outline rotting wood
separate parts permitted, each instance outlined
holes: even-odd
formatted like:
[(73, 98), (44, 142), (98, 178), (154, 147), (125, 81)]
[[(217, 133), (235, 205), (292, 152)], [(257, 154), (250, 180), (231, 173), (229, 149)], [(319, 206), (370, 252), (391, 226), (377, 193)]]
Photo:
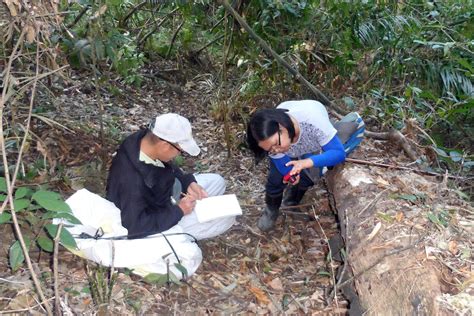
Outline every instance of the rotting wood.
[[(417, 314), (436, 315), (440, 311), (436, 299), (441, 293), (439, 281), (432, 264), (425, 260), (424, 248), (422, 247), (426, 232), (420, 232), (416, 230), (396, 230), (397, 225), (383, 226), (379, 233), (372, 239), (367, 238), (375, 225), (379, 211), (377, 207), (367, 209), (367, 203), (376, 200), (375, 204), (392, 202), (397, 203), (389, 198), (387, 194), (376, 194), (382, 190), (378, 186), (374, 176), (368, 168), (354, 165), (346, 165), (346, 167), (340, 166), (329, 172), (327, 176), (328, 189), (334, 197), (335, 208), (340, 224), (341, 234), (347, 248), (344, 265), (348, 266), (347, 270), (352, 272), (352, 276), (342, 275), (343, 280), (339, 282), (338, 289), (343, 289), (351, 284), (356, 291), (363, 311), (369, 315), (377, 315), (398, 314), (402, 315)], [(415, 174), (410, 175), (415, 179), (423, 177)]]

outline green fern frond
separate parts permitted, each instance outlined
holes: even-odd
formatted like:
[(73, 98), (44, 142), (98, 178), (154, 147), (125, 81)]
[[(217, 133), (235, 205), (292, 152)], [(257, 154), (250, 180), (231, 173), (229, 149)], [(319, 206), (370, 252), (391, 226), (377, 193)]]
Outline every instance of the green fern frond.
[(398, 37), (401, 32), (412, 32), (417, 28), (418, 28), (421, 22), (415, 16), (393, 15), (387, 14), (383, 17), (381, 17), (374, 20), (368, 20), (361, 23), (356, 32), (362, 43), (368, 46), (373, 46), (380, 45), (383, 41), (392, 40)]
[(450, 93), (456, 94), (456, 92), (469, 96), (474, 96), (474, 92), (472, 83), (470, 79), (466, 77), (463, 73), (449, 66), (441, 68), (440, 75), (442, 80), (445, 93), (452, 92)]

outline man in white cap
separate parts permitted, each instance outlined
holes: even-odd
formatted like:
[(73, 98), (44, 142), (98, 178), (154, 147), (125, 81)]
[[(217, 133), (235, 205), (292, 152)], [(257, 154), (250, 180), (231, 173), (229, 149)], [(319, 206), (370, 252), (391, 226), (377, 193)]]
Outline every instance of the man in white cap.
[(235, 221), (234, 217), (223, 218), (204, 223), (198, 223), (196, 215), (193, 211), (196, 201), (209, 196), (222, 195), (225, 190), (225, 180), (218, 174), (186, 174), (173, 163), (173, 159), (184, 151), (192, 156), (198, 156), (200, 150), (193, 137), (190, 121), (174, 112), (157, 116), (147, 129), (141, 130), (131, 135), (124, 140), (112, 162), (107, 183), (107, 199), (115, 204), (121, 211), (122, 225), (128, 229), (128, 239), (140, 238), (163, 232), (179, 224), (183, 231), (192, 235), (197, 239), (213, 237), (227, 230)]

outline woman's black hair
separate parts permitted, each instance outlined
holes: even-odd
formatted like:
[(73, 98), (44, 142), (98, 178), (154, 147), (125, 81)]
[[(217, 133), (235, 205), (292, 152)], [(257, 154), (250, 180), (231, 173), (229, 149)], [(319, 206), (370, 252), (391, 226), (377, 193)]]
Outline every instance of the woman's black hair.
[(295, 133), (295, 129), (290, 117), (287, 113), (287, 109), (262, 109), (253, 114), (247, 126), (247, 143), (250, 149), (254, 154), (257, 163), (264, 158), (269, 153), (258, 145), (259, 142), (267, 139), (279, 131), (279, 124), (287, 129), (291, 141), (294, 139)]

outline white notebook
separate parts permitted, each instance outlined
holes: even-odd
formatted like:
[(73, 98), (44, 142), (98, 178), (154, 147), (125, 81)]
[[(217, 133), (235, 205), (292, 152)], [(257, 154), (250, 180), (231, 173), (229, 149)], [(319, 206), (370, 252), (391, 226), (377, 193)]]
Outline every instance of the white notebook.
[(226, 195), (214, 196), (203, 199), (197, 201), (194, 211), (196, 212), (197, 218), (200, 223), (207, 222), (219, 218), (230, 216), (242, 215), (242, 210), (235, 194), (228, 194)]

